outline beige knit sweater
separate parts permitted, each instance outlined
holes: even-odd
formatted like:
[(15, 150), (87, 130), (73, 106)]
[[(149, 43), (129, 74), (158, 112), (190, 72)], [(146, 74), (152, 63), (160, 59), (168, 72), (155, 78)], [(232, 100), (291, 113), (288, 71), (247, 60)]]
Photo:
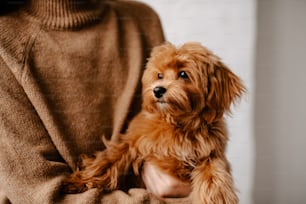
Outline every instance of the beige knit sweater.
[[(62, 179), (76, 168), (78, 157), (81, 153), (90, 154), (103, 148), (100, 138), (103, 134), (109, 138), (124, 130), (128, 121), (139, 109), (141, 101), (140, 96), (140, 77), (151, 48), (164, 40), (159, 20), (156, 14), (148, 7), (140, 3), (128, 1), (43, 0), (29, 0), (27, 5), (23, 6), (20, 10), (0, 17), (0, 203), (40, 204), (45, 203), (125, 203), (161, 203), (156, 198), (148, 193), (143, 189), (131, 189), (128, 193), (117, 191), (107, 195), (99, 195), (97, 190), (93, 189), (81, 194), (64, 195), (60, 192)], [(168, 203), (188, 203), (187, 199), (171, 199)]]

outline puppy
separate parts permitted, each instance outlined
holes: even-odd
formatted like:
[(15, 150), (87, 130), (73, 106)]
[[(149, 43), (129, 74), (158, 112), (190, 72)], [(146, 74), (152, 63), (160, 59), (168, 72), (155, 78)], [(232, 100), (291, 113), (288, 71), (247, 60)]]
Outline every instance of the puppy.
[(81, 169), (73, 173), (65, 182), (65, 191), (72, 193), (84, 191), (91, 188), (100, 188), (103, 192), (117, 189), (127, 173), (131, 168), (137, 176), (142, 165), (145, 160), (157, 166), (164, 171), (182, 180), (192, 183), (191, 199), (194, 204), (237, 204), (238, 200), (230, 171), (230, 166), (225, 154), (228, 136), (224, 119), (224, 114), (230, 112), (230, 107), (243, 93), (245, 89), (240, 79), (234, 74), (210, 51), (198, 43), (187, 43), (178, 48), (169, 43), (167, 43), (153, 49), (142, 79), (143, 88), (142, 92), (143, 96), (142, 110), (130, 123), (126, 133), (120, 136), (120, 141), (107, 143), (107, 150), (97, 153), (95, 158), (84, 157)]

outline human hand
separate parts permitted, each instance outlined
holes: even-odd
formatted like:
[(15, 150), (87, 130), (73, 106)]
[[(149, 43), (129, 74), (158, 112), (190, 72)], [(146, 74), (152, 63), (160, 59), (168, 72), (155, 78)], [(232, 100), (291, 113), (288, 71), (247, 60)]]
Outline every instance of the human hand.
[(157, 196), (162, 197), (169, 197), (176, 198), (187, 197), (190, 193), (192, 190), (191, 183), (187, 183), (180, 180), (174, 177), (163, 172), (157, 167), (149, 163), (146, 163), (143, 165), (142, 178), (147, 190)]

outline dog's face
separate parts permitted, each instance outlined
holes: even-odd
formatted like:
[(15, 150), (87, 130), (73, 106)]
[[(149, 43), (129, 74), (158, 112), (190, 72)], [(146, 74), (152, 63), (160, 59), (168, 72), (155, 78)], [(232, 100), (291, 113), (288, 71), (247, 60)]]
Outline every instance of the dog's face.
[(218, 57), (204, 47), (197, 43), (189, 43), (185, 44), (178, 49), (169, 43), (167, 43), (153, 49), (153, 50), (142, 79), (143, 89), (143, 108), (148, 111), (161, 113), (169, 115), (173, 117), (183, 116), (187, 114), (198, 115), (202, 115), (209, 122), (222, 116), (225, 111), (229, 111), (231, 103), (237, 98), (239, 98), (244, 90), (244, 88), (239, 78), (235, 75), (222, 63)]

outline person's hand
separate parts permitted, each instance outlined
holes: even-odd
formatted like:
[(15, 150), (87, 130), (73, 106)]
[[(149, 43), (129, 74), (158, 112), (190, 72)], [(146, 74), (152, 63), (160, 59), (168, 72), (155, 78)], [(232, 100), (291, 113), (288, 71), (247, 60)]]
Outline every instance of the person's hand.
[(192, 190), (191, 183), (186, 183), (178, 179), (163, 172), (157, 167), (149, 163), (145, 163), (143, 166), (142, 177), (142, 179), (144, 183), (147, 190), (157, 196), (162, 197), (169, 197), (176, 198), (187, 197), (190, 193)]

